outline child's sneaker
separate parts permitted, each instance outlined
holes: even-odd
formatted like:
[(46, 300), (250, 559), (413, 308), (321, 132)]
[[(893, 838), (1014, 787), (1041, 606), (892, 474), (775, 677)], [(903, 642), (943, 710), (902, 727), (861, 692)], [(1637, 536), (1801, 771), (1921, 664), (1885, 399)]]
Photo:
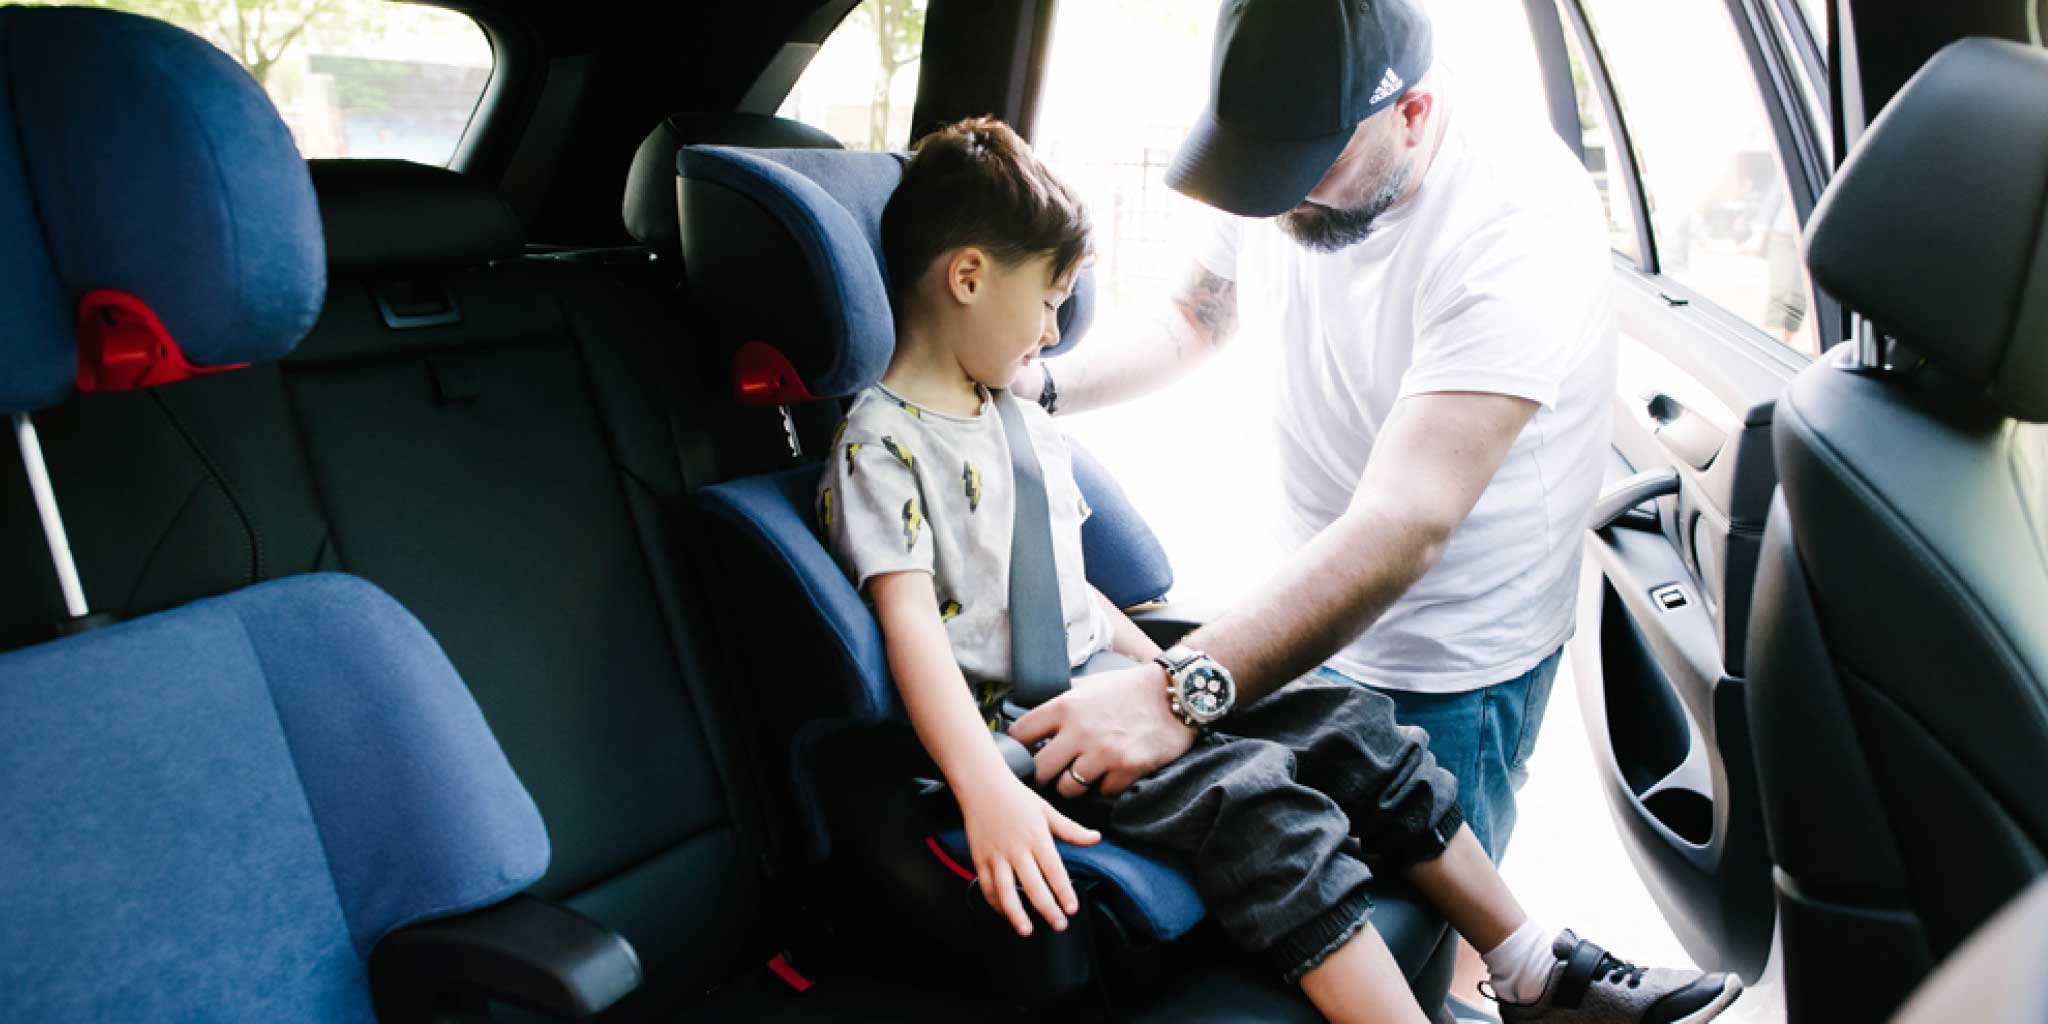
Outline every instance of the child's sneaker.
[(1614, 957), (1568, 930), (1561, 932), (1552, 949), (1557, 962), (1541, 996), (1535, 1002), (1523, 1004), (1498, 999), (1503, 1024), (1702, 1024), (1716, 1017), (1740, 996), (1742, 982), (1733, 975), (1685, 970), (1638, 967)]

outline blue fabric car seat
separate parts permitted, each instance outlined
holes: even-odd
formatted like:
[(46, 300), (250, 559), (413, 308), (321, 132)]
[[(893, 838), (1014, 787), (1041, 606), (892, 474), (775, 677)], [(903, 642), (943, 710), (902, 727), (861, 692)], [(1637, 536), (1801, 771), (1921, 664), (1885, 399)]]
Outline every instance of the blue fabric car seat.
[(376, 943), (401, 926), (497, 903), (529, 886), (547, 866), (549, 847), (537, 813), (441, 649), (411, 615), (364, 580), (329, 574), (292, 577), (0, 657), (0, 818), (9, 824), (0, 848), (0, 1017), (12, 1020), (372, 1021), (368, 964)]
[[(372, 1021), (371, 953), (398, 928), (506, 901), (543, 874), (550, 848), (538, 814), (441, 649), (411, 615), (366, 581), (316, 574), (281, 580), (0, 656), (0, 1020)], [(314, 192), (290, 136), (255, 81), (208, 43), (157, 21), (100, 10), (0, 7), (0, 323), (0, 410), (15, 415), (18, 435), (33, 438), (29, 412), (63, 400), (75, 387), (106, 390), (148, 386), (287, 353), (313, 324), (327, 282)]]
[[(876, 621), (818, 538), (811, 511), (819, 469), (808, 465), (710, 487), (700, 494), (709, 518), (726, 532), (724, 578), (734, 607), (792, 609), (778, 622), (755, 615), (730, 624), (743, 644), (763, 653), (752, 674), (765, 717), (783, 721), (792, 799), (804, 820), (803, 853), (835, 868), (840, 886), (880, 885), (931, 941), (949, 941), (999, 965), (982, 970), (1026, 989), (1021, 997), (1058, 995), (1063, 981), (1086, 977), (1070, 960), (1165, 948), (1193, 930), (1206, 914), (1185, 870), (1171, 860), (1109, 843), (1061, 851), (1073, 875), (1087, 883), (1120, 940), (1059, 958), (1035, 947), (1071, 939), (1042, 929), (1023, 942), (991, 920), (980, 945), (961, 937), (958, 915), (926, 891), (950, 882), (956, 903), (980, 904), (968, 878), (966, 842), (959, 829), (898, 809), (888, 788), (924, 765), (912, 739), (892, 757), (882, 736), (907, 733)], [(899, 154), (686, 147), (678, 156), (685, 256), (690, 288), (734, 361), (733, 386), (742, 400), (782, 403), (833, 400), (878, 380), (894, 346), (894, 327), (879, 240), (879, 217), (903, 170)], [(1085, 563), (1090, 582), (1124, 607), (1161, 598), (1172, 581), (1164, 552), (1105, 470), (1076, 447), (1075, 471), (1094, 513), (1084, 527)], [(1375, 921), (1427, 1006), (1441, 1002), (1452, 964), (1442, 922), (1410, 898), (1381, 887)], [(1085, 271), (1062, 317), (1061, 354), (1079, 342), (1093, 314), (1093, 276)]]
[[(761, 389), (779, 401), (839, 399), (879, 380), (894, 347), (894, 327), (880, 250), (880, 216), (902, 173), (902, 157), (894, 154), (686, 147), (679, 157), (686, 222), (685, 243), (705, 248), (701, 264), (686, 254), (694, 291), (729, 338), (738, 338), (735, 390)], [(810, 514), (819, 468), (814, 464), (706, 489), (706, 505), (760, 549), (809, 596), (822, 620), (840, 642), (819, 651), (818, 674), (842, 688), (831, 711), (864, 721), (901, 720), (875, 620), (818, 539)], [(1089, 567), (1091, 580), (1121, 604), (1131, 605), (1162, 597), (1172, 578), (1162, 550), (1099, 465), (1080, 454), (1092, 505), (1105, 528), (1129, 531), (1120, 537), (1096, 536)], [(1182, 872), (1106, 846), (1066, 852), (1077, 871), (1101, 877), (1111, 898), (1147, 938), (1171, 941), (1201, 918), (1199, 903)], [(1092, 315), (1092, 274), (1084, 273), (1062, 318), (1062, 352), (1080, 340)], [(813, 854), (829, 850), (830, 828), (807, 798)], [(751, 251), (729, 245), (730, 232), (743, 232), (760, 246)], [(778, 280), (784, 287), (737, 289), (738, 282)]]

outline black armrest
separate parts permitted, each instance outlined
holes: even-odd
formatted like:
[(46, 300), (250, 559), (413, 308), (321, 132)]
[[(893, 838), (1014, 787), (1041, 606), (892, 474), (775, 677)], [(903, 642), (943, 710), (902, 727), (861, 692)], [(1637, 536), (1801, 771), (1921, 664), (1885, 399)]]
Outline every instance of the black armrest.
[(1189, 633), (1217, 617), (1222, 609), (1208, 606), (1199, 602), (1174, 601), (1158, 603), (1128, 612), (1130, 618), (1150, 638), (1163, 648), (1169, 648), (1178, 643)]
[(430, 1002), (451, 997), (471, 997), (509, 1004), (564, 1018), (590, 1017), (613, 1005), (639, 985), (642, 977), (638, 955), (624, 938), (575, 911), (526, 895), (517, 895), (504, 902), (470, 913), (410, 926), (387, 935), (374, 949), (372, 970), (381, 994), (397, 991), (408, 1001)]

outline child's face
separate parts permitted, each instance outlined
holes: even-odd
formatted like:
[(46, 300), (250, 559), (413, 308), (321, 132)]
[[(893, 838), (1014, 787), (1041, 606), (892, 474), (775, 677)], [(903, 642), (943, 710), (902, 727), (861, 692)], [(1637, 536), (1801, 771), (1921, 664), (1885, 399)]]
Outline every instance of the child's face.
[(1011, 265), (992, 260), (986, 269), (984, 292), (968, 309), (967, 332), (957, 356), (970, 377), (987, 388), (1005, 388), (1046, 348), (1058, 344), (1057, 310), (1071, 292), (1073, 273), (1063, 280), (1054, 280), (1052, 255), (1045, 254)]

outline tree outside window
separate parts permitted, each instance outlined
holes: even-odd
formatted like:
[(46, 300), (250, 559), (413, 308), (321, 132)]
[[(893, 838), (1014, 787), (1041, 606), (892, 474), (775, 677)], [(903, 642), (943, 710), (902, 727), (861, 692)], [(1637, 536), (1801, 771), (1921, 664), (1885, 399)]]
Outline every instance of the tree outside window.
[(493, 60), (489, 42), (473, 19), (453, 11), (385, 0), (85, 0), (81, 5), (120, 10), (172, 23), (208, 40), (234, 59), (266, 90), (301, 150), (309, 158), (364, 157), (399, 158), (442, 165), (452, 157), (488, 81)]

